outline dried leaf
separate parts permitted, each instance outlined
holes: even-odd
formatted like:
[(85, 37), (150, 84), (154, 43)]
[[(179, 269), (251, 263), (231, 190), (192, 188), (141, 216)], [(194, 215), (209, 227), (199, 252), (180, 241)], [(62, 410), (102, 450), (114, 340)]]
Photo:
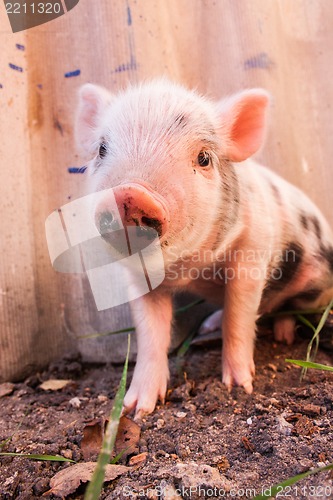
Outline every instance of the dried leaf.
[(50, 379), (40, 384), (39, 388), (46, 391), (47, 390), (55, 391), (63, 389), (65, 387), (72, 382), (72, 380), (64, 379)]
[(12, 393), (15, 387), (15, 386), (13, 383), (8, 382), (0, 384), (0, 398), (10, 394)]
[(140, 426), (135, 422), (129, 418), (124, 416), (120, 418), (117, 436), (115, 444), (115, 455), (122, 453), (122, 457), (126, 458), (129, 455), (133, 454), (138, 453), (139, 449), (138, 445), (140, 437)]
[(248, 451), (252, 452), (252, 453), (256, 451), (255, 448), (255, 447), (251, 441), (246, 437), (245, 436), (241, 438), (241, 440), (244, 446)]
[[(83, 483), (90, 481), (96, 466), (96, 462), (85, 462), (68, 467), (61, 470), (52, 477), (50, 481), (51, 490), (46, 493), (56, 495), (61, 497), (65, 497), (70, 494), (74, 493), (79, 487)], [(110, 464), (106, 466), (105, 481), (111, 481), (130, 470), (130, 468), (122, 465), (112, 465)]]
[(88, 423), (83, 430), (83, 437), (81, 443), (81, 448), (84, 460), (88, 461), (96, 458), (99, 453), (102, 446), (103, 436), (104, 436), (105, 420), (99, 419)]
[(138, 467), (142, 465), (146, 462), (148, 455), (148, 453), (147, 452), (143, 452), (138, 455), (135, 455), (130, 458), (129, 463), (130, 466), (134, 466)]

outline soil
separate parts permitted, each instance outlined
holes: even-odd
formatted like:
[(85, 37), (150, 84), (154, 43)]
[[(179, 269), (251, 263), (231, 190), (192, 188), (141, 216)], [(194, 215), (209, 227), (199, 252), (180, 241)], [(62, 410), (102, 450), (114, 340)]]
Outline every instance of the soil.
[[(304, 359), (308, 340), (298, 338), (292, 347), (274, 343), (271, 335), (258, 337), (255, 357), (256, 367), (255, 393), (247, 396), (241, 388), (234, 388), (230, 395), (221, 382), (221, 362), (220, 347), (192, 347), (181, 360), (175, 355), (170, 356), (171, 376), (166, 404), (158, 406), (154, 413), (139, 422), (140, 437), (133, 456), (139, 456), (137, 464), (114, 480), (105, 483), (100, 499), (150, 498), (186, 498), (251, 498), (263, 490), (292, 476), (333, 462), (333, 373), (310, 369), (305, 380), (300, 380), (300, 368), (285, 362), (285, 358)], [(83, 364), (78, 357), (69, 357), (9, 388), (10, 393), (0, 398), (0, 441), (3, 452), (9, 452), (60, 455), (80, 463), (87, 460), (83, 446), (85, 429), (90, 425), (108, 419), (122, 371), (121, 366)], [(74, 465), (70, 463), (32, 460), (20, 457), (2, 456), (0, 472), (0, 498), (27, 500), (38, 498), (61, 498), (50, 492), (50, 480), (58, 472)], [(331, 470), (309, 477), (280, 492), (278, 498), (299, 499), (333, 499), (333, 475)], [(58, 390), (43, 390), (39, 384), (50, 379), (68, 379), (72, 381), (63, 388)], [(316, 362), (332, 365), (332, 352), (319, 349)], [(72, 494), (63, 494), (62, 498), (82, 499), (86, 486), (84, 482)], [(132, 459), (126, 452), (118, 463), (125, 465)], [(131, 365), (128, 378), (130, 380), (133, 370)], [(96, 460), (92, 452), (89, 461)]]

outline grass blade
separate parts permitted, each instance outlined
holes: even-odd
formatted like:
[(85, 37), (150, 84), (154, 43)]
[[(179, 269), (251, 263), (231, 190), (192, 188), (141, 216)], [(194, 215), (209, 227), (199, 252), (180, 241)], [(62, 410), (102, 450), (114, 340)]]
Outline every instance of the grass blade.
[(0, 452), (0, 456), (20, 457), (34, 460), (47, 461), (67, 462), (76, 463), (75, 461), (64, 457), (59, 455), (44, 455), (19, 453), (9, 452)]
[(310, 315), (323, 313), (326, 309), (326, 307), (322, 307), (318, 308), (306, 309), (300, 310), (302, 309), (290, 310), (284, 310), (278, 311), (263, 315), (262, 318), (273, 318), (288, 315), (293, 315), (291, 316), (298, 315)]
[(129, 333), (135, 331), (135, 327), (129, 327), (127, 328), (126, 328), (114, 331), (107, 332), (97, 333), (86, 335), (79, 336), (76, 338), (83, 339), (91, 339), (101, 337), (103, 337), (116, 334), (125, 333)]
[(284, 488), (290, 486), (303, 479), (307, 477), (324, 471), (333, 470), (333, 464), (331, 464), (326, 466), (314, 469), (301, 474), (295, 476), (277, 485), (266, 488), (266, 493), (265, 491), (262, 495), (258, 495), (253, 498), (253, 500), (263, 500), (267, 498), (275, 497), (277, 495), (282, 496)]
[(7, 438), (1, 442), (0, 443), (0, 450), (1, 450), (11, 441), (14, 436), (19, 430), (25, 418), (31, 410), (31, 408), (28, 408), (24, 413), (23, 417), (22, 418), (18, 424), (12, 435)]
[(298, 320), (310, 329), (314, 334), (316, 330), (316, 329), (314, 325), (304, 316), (300, 314), (297, 314), (296, 316)]
[[(313, 335), (313, 336), (308, 345), (306, 359), (307, 363), (311, 361), (311, 354), (313, 343), (316, 342), (316, 346), (318, 347), (319, 335), (321, 331), (324, 326), (328, 316), (332, 308), (333, 304), (333, 298), (331, 301), (325, 309), (323, 313), (319, 323)], [(306, 372), (306, 368), (303, 368), (302, 375), (303, 378)]]
[(182, 307), (177, 308), (175, 311), (175, 315), (177, 315), (184, 312), (188, 311), (188, 310), (197, 305), (204, 303), (206, 301), (203, 299), (198, 299)]
[(311, 368), (321, 370), (332, 371), (333, 373), (333, 366), (325, 365), (317, 363), (300, 360), (286, 359), (285, 358), (285, 362), (287, 362), (300, 366), (304, 368)]
[[(82, 339), (90, 339), (108, 336), (116, 334), (127, 333), (129, 333), (135, 331), (135, 327), (129, 327), (127, 328), (121, 329), (113, 331), (107, 332), (97, 333), (86, 335), (82, 335), (77, 337), (77, 338)], [(191, 308), (204, 302), (206, 301), (203, 299), (197, 299), (197, 300), (175, 310), (175, 315), (185, 312)]]
[(84, 497), (84, 500), (97, 500), (99, 499), (103, 484), (105, 475), (105, 468), (110, 462), (110, 458), (115, 442), (119, 424), (126, 387), (127, 372), (130, 347), (130, 336), (128, 336), (128, 347), (127, 354), (119, 387), (115, 397), (113, 408), (111, 412), (110, 419), (106, 429), (101, 451), (98, 458), (97, 465), (92, 478), (89, 484)]

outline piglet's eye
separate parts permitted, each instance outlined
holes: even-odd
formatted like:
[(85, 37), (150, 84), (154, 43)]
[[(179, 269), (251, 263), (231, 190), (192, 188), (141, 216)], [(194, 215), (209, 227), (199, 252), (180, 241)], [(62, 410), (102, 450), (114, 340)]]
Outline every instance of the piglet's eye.
[(106, 156), (107, 152), (107, 146), (103, 141), (100, 145), (99, 150), (99, 156), (100, 158), (104, 158)]
[(197, 163), (198, 161), (199, 166), (203, 167), (207, 167), (210, 163), (210, 155), (205, 151), (201, 151), (198, 156), (197, 159)]

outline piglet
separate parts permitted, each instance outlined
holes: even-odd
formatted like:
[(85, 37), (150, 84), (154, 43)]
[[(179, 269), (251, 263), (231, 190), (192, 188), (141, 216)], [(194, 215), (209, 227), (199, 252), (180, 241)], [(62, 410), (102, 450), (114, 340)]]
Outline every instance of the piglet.
[[(246, 90), (216, 103), (192, 91), (163, 79), (158, 79), (129, 88), (115, 95), (96, 85), (87, 84), (80, 88), (76, 127), (76, 136), (81, 149), (90, 157), (88, 183), (90, 192), (106, 190), (95, 208), (96, 224), (100, 234), (113, 219), (112, 208), (108, 209), (108, 188), (112, 188), (124, 225), (155, 230), (158, 234), (165, 264), (165, 278), (159, 287), (131, 303), (138, 344), (137, 360), (132, 381), (124, 399), (124, 411), (136, 411), (136, 417), (152, 412), (159, 398), (164, 402), (169, 374), (167, 357), (172, 323), (172, 295), (185, 289), (223, 307), (223, 315), (217, 313), (206, 322), (205, 328), (212, 329), (221, 321), (223, 336), (222, 369), (223, 381), (229, 389), (235, 384), (243, 386), (247, 393), (252, 393), (255, 369), (253, 356), (257, 316), (285, 307), (306, 308), (326, 305), (333, 296), (333, 236), (328, 224), (319, 210), (302, 191), (250, 158), (261, 147), (264, 138), (269, 95), (262, 89)], [(291, 316), (283, 316), (275, 323), (274, 332), (278, 340), (292, 342), (295, 324)]]

